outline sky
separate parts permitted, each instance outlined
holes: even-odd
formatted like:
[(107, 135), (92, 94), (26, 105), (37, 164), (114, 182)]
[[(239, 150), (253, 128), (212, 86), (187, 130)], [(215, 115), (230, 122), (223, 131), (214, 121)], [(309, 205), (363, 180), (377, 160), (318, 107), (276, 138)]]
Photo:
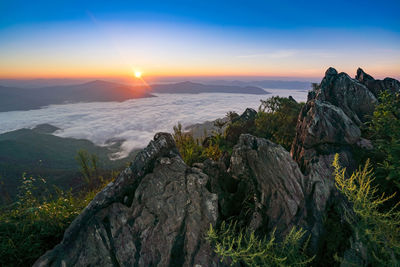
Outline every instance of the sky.
[(240, 76), (314, 78), (322, 76), (330, 65), (353, 76), (358, 66), (376, 78), (392, 77), (400, 79), (400, 1), (292, 1), (280, 0), (248, 1), (99, 1), (38, 1), (0, 0), (0, 78), (70, 78), (93, 77), (133, 77), (134, 71), (141, 71), (144, 77), (205, 76)]

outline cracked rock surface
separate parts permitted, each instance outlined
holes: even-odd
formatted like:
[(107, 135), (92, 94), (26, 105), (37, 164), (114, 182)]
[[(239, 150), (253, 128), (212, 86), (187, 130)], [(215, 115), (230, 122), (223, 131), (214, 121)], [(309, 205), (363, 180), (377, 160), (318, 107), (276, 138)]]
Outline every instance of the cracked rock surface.
[(184, 163), (176, 149), (172, 136), (168, 134), (161, 133), (156, 135), (154, 139), (136, 158), (131, 167), (127, 169), (113, 182), (97, 195), (94, 199), (74, 221), (65, 233), (63, 241), (52, 250), (48, 252), (37, 261), (34, 266), (185, 266), (216, 266), (220, 264), (203, 236), (211, 224), (215, 225), (218, 214), (218, 200), (217, 195), (210, 193), (205, 187), (209, 177), (198, 169), (189, 167)]

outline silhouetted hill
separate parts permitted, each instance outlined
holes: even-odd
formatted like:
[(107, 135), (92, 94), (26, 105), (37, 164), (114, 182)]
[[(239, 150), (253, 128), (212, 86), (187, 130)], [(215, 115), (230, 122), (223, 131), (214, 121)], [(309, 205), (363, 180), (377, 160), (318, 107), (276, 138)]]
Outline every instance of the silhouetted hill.
[(26, 110), (35, 109), (52, 104), (74, 103), (83, 102), (95, 102), (118, 101), (124, 101), (130, 99), (146, 97), (150, 97), (153, 96), (144, 89), (121, 84), (96, 80), (91, 82), (75, 85), (55, 86), (29, 89), (0, 86), (0, 112), (19, 110)]
[(179, 93), (193, 94), (204, 93), (227, 93), (250, 94), (256, 94), (263, 95), (270, 93), (258, 87), (250, 86), (243, 86), (245, 87), (234, 85), (208, 85), (199, 83), (195, 83), (187, 81), (183, 82), (170, 84), (160, 84), (150, 85), (152, 92), (157, 93)]
[(54, 86), (59, 86), (72, 85), (81, 84), (89, 81), (92, 79), (63, 78), (65, 79), (56, 78), (50, 79), (52, 78), (41, 78), (37, 79), (0, 79), (0, 86), (8, 87), (25, 88), (27, 89), (38, 88)]
[(278, 89), (288, 89), (303, 90), (307, 90), (311, 89), (311, 82), (305, 81), (293, 81), (271, 80), (248, 81), (232, 80), (234, 81), (226, 80), (214, 80), (216, 81), (212, 81), (208, 82), (216, 85), (239, 86), (254, 86), (263, 88)]
[(91, 82), (75, 85), (54, 86), (39, 88), (21, 88), (0, 86), (0, 112), (35, 109), (52, 104), (56, 104), (88, 102), (124, 101), (130, 99), (149, 97), (154, 96), (149, 92), (160, 93), (174, 93), (178, 94), (183, 93), (187, 94), (208, 93), (229, 93), (252, 94), (258, 94), (263, 95), (269, 93), (259, 87), (249, 86), (242, 87), (238, 86), (216, 85), (206, 85), (198, 83), (189, 82), (185, 82), (170, 84), (157, 84), (149, 86), (132, 86), (111, 82), (96, 80)]

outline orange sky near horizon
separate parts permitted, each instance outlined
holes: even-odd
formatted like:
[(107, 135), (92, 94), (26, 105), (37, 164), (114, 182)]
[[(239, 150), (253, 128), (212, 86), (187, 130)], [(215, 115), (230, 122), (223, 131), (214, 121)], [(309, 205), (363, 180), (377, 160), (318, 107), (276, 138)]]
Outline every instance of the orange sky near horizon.
[[(285, 78), (289, 77), (302, 79), (307, 78), (313, 79), (323, 77), (326, 69), (331, 66), (326, 65), (318, 69), (288, 70), (272, 70), (258, 71), (234, 69), (223, 69), (219, 68), (213, 69), (192, 69), (188, 68), (178, 69), (167, 69), (163, 71), (158, 70), (154, 71), (148, 71), (144, 69), (138, 69), (142, 74), (143, 78), (149, 80), (162, 78), (185, 77), (248, 77), (271, 77), (275, 78), (280, 77)], [(114, 78), (119, 79), (135, 79), (134, 72), (130, 70), (116, 69), (81, 69), (73, 68), (69, 69), (61, 68), (51, 68), (47, 69), (25, 70), (18, 69), (17, 71), (0, 69), (0, 79), (89, 79), (98, 79), (105, 78), (110, 79)], [(391, 71), (377, 67), (375, 68), (359, 66), (372, 76), (379, 79), (390, 77), (400, 79), (399, 71), (395, 70)], [(333, 65), (339, 72), (345, 72), (354, 77), (358, 65), (351, 68), (339, 68)]]
[[(331, 3), (291, 1), (290, 6), (283, 1), (258, 1), (254, 4), (211, 1), (177, 1), (160, 1), (156, 4), (150, 1), (123, 1), (118, 4), (114, 1), (25, 1), (11, 0), (0, 4), (2, 15), (0, 22), (0, 79), (25, 79), (68, 78), (88, 79), (115, 78), (132, 79), (135, 71), (142, 71), (145, 81), (165, 77), (269, 77), (273, 78), (282, 77), (290, 79), (317, 80), (323, 77), (327, 68), (333, 67), (354, 77), (358, 66), (378, 80), (389, 76), (400, 80), (400, 26), (397, 12), (399, 1), (390, 1), (386, 4), (369, 1), (342, 1)], [(364, 16), (372, 12), (375, 16)]]
[(332, 66), (340, 72), (345, 72), (354, 77), (357, 68), (360, 67), (375, 78), (393, 77), (400, 79), (400, 48), (397, 41), (399, 37), (395, 34), (383, 31), (377, 33), (382, 36), (373, 41), (365, 41), (369, 35), (368, 31), (333, 30), (329, 32), (322, 29), (311, 29), (291, 31), (255, 30), (244, 31), (228, 28), (208, 27), (178, 25), (141, 23), (128, 25), (108, 22), (101, 23), (97, 21), (92, 25), (68, 23), (41, 25), (20, 26), (13, 28), (0, 30), (0, 79), (75, 78), (129, 78), (134, 76), (134, 71), (141, 71), (145, 79), (160, 77), (183, 77), (188, 76), (204, 77), (234, 77), (283, 77), (316, 79), (323, 77), (327, 68)]

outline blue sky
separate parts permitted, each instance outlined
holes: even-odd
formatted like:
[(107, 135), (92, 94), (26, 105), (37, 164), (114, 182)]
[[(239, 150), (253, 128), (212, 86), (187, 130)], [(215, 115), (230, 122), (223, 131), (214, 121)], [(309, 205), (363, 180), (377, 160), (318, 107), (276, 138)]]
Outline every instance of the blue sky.
[(384, 29), (395, 32), (400, 32), (400, 20), (398, 16), (400, 7), (400, 1), (289, 1), (285, 0), (273, 1), (179, 1), (56, 1), (6, 1), (2, 0), (0, 6), (2, 13), (0, 21), (2, 28), (14, 25), (42, 22), (73, 21), (84, 21), (88, 19), (87, 12), (91, 12), (104, 19), (123, 20), (169, 20), (214, 25), (238, 26), (246, 28), (263, 27), (279, 29), (294, 29), (304, 27), (362, 28), (369, 27)]
[(318, 77), (322, 75), (326, 67), (333, 66), (343, 71), (354, 72), (356, 67), (361, 66), (375, 76), (400, 76), (400, 1), (111, 1), (10, 1), (0, 0), (0, 59), (0, 77), (30, 77), (109, 76), (128, 75), (134, 68), (150, 75), (239, 75)]

